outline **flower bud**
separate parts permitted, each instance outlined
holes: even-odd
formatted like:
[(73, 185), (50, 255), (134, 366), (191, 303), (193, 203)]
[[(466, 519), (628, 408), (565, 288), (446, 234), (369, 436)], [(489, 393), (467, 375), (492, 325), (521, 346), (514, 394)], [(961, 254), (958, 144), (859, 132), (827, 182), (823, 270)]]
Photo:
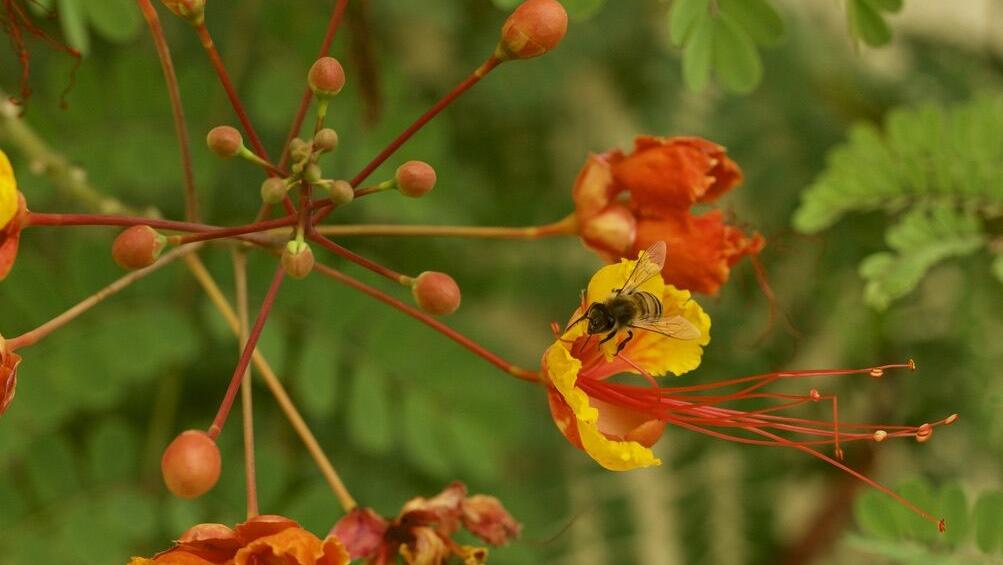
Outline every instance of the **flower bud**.
[(113, 243), (112, 252), (113, 258), (118, 265), (127, 270), (136, 270), (150, 266), (158, 259), (166, 243), (166, 238), (148, 225), (138, 225), (131, 227), (120, 233)]
[(261, 197), (264, 203), (269, 204), (277, 204), (283, 201), (288, 189), (284, 180), (277, 177), (271, 177), (262, 182), (260, 191)]
[(331, 200), (336, 206), (341, 206), (351, 202), (354, 198), (355, 191), (354, 190), (350, 183), (344, 180), (334, 180), (327, 189)]
[(457, 310), (461, 301), (461, 292), (455, 280), (447, 274), (439, 272), (425, 271), (415, 278), (412, 284), (412, 293), (416, 302), (422, 310), (437, 316), (451, 314)]
[(203, 23), (204, 19), (204, 13), (206, 0), (161, 0), (162, 4), (174, 14), (184, 19), (193, 25), (199, 25)]
[(289, 242), (283, 252), (281, 259), (282, 266), (290, 277), (297, 279), (301, 279), (309, 275), (313, 268), (315, 260), (313, 253), (309, 245), (304, 242), (294, 240)]
[(611, 204), (602, 211), (580, 223), (580, 234), (586, 245), (612, 260), (626, 256), (637, 238), (637, 220), (626, 206), (619, 204)]
[(333, 151), (337, 147), (339, 138), (337, 132), (330, 128), (323, 128), (316, 133), (314, 137), (314, 147), (321, 152), (326, 152)]
[(316, 164), (312, 163), (306, 166), (303, 172), (303, 178), (308, 182), (313, 183), (321, 180), (322, 176), (322, 169)]
[(406, 196), (414, 198), (420, 197), (426, 194), (434, 188), (436, 181), (436, 171), (428, 164), (421, 161), (408, 161), (402, 165), (396, 170), (395, 177), (396, 184), (399, 191)]
[(209, 149), (218, 156), (222, 158), (230, 158), (238, 155), (243, 147), (243, 143), (242, 136), (239, 131), (230, 126), (217, 126), (208, 132), (206, 140)]
[(213, 488), (218, 480), (221, 469), (221, 456), (215, 441), (205, 432), (198, 430), (187, 430), (178, 435), (165, 450), (161, 462), (162, 473), (166, 486), (174, 495), (184, 498), (196, 498)]
[(502, 60), (533, 58), (554, 49), (567, 32), (568, 17), (566, 11), (558, 0), (526, 0), (516, 8), (503, 25), (501, 33), (501, 39), (496, 49), (495, 56)]
[(310, 88), (317, 97), (331, 97), (336, 95), (340, 92), (346, 82), (344, 70), (338, 60), (332, 57), (323, 57), (316, 60), (309, 70), (308, 77), (308, 83)]

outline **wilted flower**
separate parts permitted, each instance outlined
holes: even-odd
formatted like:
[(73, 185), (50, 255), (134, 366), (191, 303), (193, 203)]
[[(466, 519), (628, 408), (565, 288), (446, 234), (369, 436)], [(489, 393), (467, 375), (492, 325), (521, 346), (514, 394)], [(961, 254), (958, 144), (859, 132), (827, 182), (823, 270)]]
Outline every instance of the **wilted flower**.
[(323, 541), (301, 527), (291, 519), (275, 515), (260, 515), (239, 524), (233, 529), (221, 524), (199, 524), (185, 532), (176, 542), (174, 547), (158, 554), (151, 559), (134, 557), (129, 565), (161, 564), (166, 565), (257, 565), (267, 563), (281, 563), (285, 565), (346, 565), (349, 561), (348, 553), (337, 538), (329, 536)]
[(14, 397), (16, 389), (17, 379), (17, 368), (21, 361), (21, 357), (14, 352), (7, 349), (6, 342), (1, 334), (0, 337), (0, 417), (4, 414)]
[(12, 267), (17, 254), (20, 234), (27, 211), (24, 197), (18, 190), (12, 167), (5, 153), (0, 149), (0, 282), (6, 277)]
[(405, 503), (396, 519), (388, 521), (369, 508), (355, 508), (336, 524), (331, 533), (344, 543), (352, 559), (365, 558), (370, 565), (388, 565), (396, 562), (396, 557), (399, 553), (409, 565), (441, 565), (454, 555), (467, 564), (486, 563), (487, 550), (483, 548), (459, 545), (451, 537), (462, 527), (491, 545), (501, 546), (519, 535), (521, 527), (496, 498), (484, 495), (467, 496), (466, 485), (455, 481), (432, 499), (417, 497)]
[(655, 241), (667, 241), (668, 247), (663, 273), (665, 281), (684, 289), (713, 295), (727, 279), (731, 268), (742, 256), (759, 253), (766, 242), (759, 233), (748, 236), (738, 228), (725, 224), (720, 210), (693, 215), (691, 209), (694, 205), (712, 202), (742, 182), (742, 174), (737, 164), (727, 157), (724, 148), (700, 138), (684, 137), (662, 138), (641, 135), (635, 141), (634, 151), (629, 154), (614, 150), (598, 155), (590, 155), (576, 181), (572, 193), (579, 232), (585, 243), (609, 262), (632, 257)]
[[(913, 362), (861, 369), (785, 371), (680, 387), (660, 387), (654, 377), (671, 373), (678, 376), (699, 366), (703, 348), (709, 341), (710, 319), (688, 293), (677, 289), (655, 276), (638, 288), (661, 298), (664, 316), (682, 316), (702, 333), (697, 340), (679, 340), (649, 331), (634, 329), (637, 334), (618, 352), (621, 341), (627, 337), (618, 335), (600, 346), (583, 323), (572, 324), (563, 334), (555, 326), (556, 342), (545, 351), (542, 362), (553, 420), (567, 439), (607, 469), (620, 471), (661, 464), (650, 448), (660, 438), (667, 424), (738, 443), (794, 448), (832, 464), (893, 497), (934, 524), (938, 521), (900, 496), (840, 462), (843, 443), (858, 441), (880, 442), (891, 437), (912, 437), (921, 443), (929, 440), (935, 426), (954, 423), (958, 415), (918, 426), (862, 424), (839, 422), (835, 397), (812, 389), (804, 395), (765, 392), (765, 387), (775, 381), (833, 375), (867, 375), (876, 379), (892, 368), (915, 368)], [(625, 285), (637, 261), (625, 260), (603, 267), (592, 277), (580, 308), (569, 319), (579, 320), (591, 302), (600, 302)], [(783, 411), (818, 401), (832, 403), (833, 421), (824, 421), (779, 415)], [(774, 401), (764, 408), (744, 410), (723, 407), (729, 403), (752, 399)], [(624, 373), (641, 374), (648, 383), (643, 385), (618, 382), (613, 378)], [(824, 445), (833, 445), (835, 458), (825, 455), (816, 449)]]

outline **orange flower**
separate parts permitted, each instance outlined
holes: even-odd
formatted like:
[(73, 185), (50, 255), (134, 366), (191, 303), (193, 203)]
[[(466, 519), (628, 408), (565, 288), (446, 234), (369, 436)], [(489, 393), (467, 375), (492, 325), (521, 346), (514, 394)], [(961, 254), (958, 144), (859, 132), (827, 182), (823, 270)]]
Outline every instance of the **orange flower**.
[(27, 213), (25, 200), (22, 193), (18, 191), (16, 182), (11, 165), (5, 153), (0, 149), (0, 281), (4, 280), (12, 267), (17, 253), (20, 234)]
[(452, 537), (462, 526), (479, 538), (492, 545), (499, 546), (518, 536), (521, 528), (496, 498), (484, 495), (467, 496), (466, 486), (459, 482), (453, 482), (438, 495), (429, 499), (417, 497), (406, 502), (395, 520), (386, 520), (369, 508), (356, 508), (338, 521), (330, 533), (343, 541), (353, 559), (366, 558), (368, 565), (388, 565), (396, 562), (396, 557), (399, 553), (408, 565), (444, 565), (454, 555), (468, 565), (484, 563), (487, 557), (487, 549), (456, 544)]
[(714, 211), (698, 216), (691, 215), (691, 206), (711, 202), (741, 183), (742, 173), (736, 163), (728, 158), (723, 147), (699, 138), (685, 137), (663, 138), (640, 136), (635, 141), (634, 151), (627, 156), (617, 149), (600, 155), (590, 155), (576, 181), (571, 194), (575, 203), (575, 218), (582, 240), (606, 261), (615, 262), (622, 258), (632, 258), (655, 241), (667, 241), (668, 249), (663, 274), (666, 282), (682, 289), (712, 294), (727, 280), (731, 268), (742, 256), (759, 253), (766, 242), (760, 234), (748, 236), (738, 228), (725, 224), (720, 212)]
[(4, 338), (0, 334), (0, 417), (4, 414), (14, 397), (17, 381), (17, 368), (21, 361), (21, 357), (13, 351), (8, 351), (6, 347)]
[(346, 565), (349, 561), (348, 553), (337, 538), (329, 536), (323, 541), (301, 527), (291, 519), (275, 515), (260, 515), (239, 524), (233, 529), (221, 524), (199, 524), (185, 532), (177, 541), (174, 547), (151, 558), (133, 558), (129, 565), (263, 565), (273, 563), (281, 563), (285, 565)]

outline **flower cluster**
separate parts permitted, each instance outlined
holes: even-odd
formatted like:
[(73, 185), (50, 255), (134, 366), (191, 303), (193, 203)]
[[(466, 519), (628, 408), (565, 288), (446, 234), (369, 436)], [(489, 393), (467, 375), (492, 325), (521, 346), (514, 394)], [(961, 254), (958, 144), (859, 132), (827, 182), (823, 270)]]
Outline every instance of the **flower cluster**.
[(519, 535), (521, 527), (496, 498), (485, 495), (467, 496), (466, 485), (455, 481), (433, 498), (417, 497), (405, 503), (397, 517), (388, 521), (369, 508), (356, 508), (344, 516), (330, 532), (344, 543), (352, 559), (365, 558), (370, 565), (388, 565), (394, 563), (399, 553), (409, 565), (435, 564), (444, 563), (454, 556), (471, 565), (487, 562), (486, 548), (458, 544), (452, 538), (461, 526), (488, 544), (495, 546), (504, 545)]
[(330, 536), (322, 540), (302, 528), (293, 520), (279, 515), (258, 515), (231, 528), (223, 524), (207, 523), (194, 526), (181, 535), (173, 547), (150, 558), (134, 557), (128, 565), (261, 565), (269, 563), (281, 563), (285, 565), (346, 565), (349, 561), (348, 552), (337, 538)]
[(760, 234), (746, 235), (741, 229), (727, 224), (720, 209), (694, 215), (692, 209), (695, 205), (713, 202), (739, 184), (742, 179), (741, 169), (726, 154), (724, 148), (701, 138), (640, 136), (635, 141), (634, 150), (628, 155), (617, 149), (589, 157), (574, 185), (575, 216), (583, 241), (609, 262), (633, 257), (657, 241), (666, 241), (668, 250), (662, 273), (666, 281), (680, 288), (713, 295), (728, 278), (731, 267), (744, 256), (758, 254), (766, 243)]

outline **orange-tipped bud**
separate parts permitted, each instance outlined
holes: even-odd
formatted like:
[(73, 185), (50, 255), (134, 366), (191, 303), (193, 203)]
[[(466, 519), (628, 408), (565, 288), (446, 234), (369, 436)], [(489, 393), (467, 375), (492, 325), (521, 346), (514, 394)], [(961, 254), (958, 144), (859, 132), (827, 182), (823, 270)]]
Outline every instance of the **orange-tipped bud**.
[(399, 167), (395, 174), (395, 179), (398, 190), (406, 196), (414, 198), (420, 197), (431, 191), (434, 187), (437, 179), (435, 170), (427, 163), (420, 161), (408, 161)]
[(566, 34), (568, 21), (568, 16), (564, 7), (556, 0), (526, 0), (516, 8), (503, 25), (501, 33), (501, 39), (494, 54), (501, 60), (526, 59), (542, 55), (556, 47)]
[(230, 126), (218, 126), (209, 131), (206, 140), (209, 149), (218, 156), (222, 158), (230, 158), (238, 155), (243, 147), (243, 143), (242, 136), (239, 131)]
[(277, 204), (283, 201), (288, 189), (284, 180), (276, 177), (271, 177), (262, 182), (260, 192), (263, 202), (269, 204)]
[(337, 148), (339, 138), (337, 133), (334, 129), (328, 128), (323, 128), (316, 133), (314, 137), (314, 147), (321, 152), (330, 152)]
[(309, 86), (315, 95), (319, 97), (331, 97), (337, 95), (343, 87), (346, 81), (344, 70), (339, 61), (332, 57), (323, 57), (316, 60), (309, 70), (308, 77), (308, 82)]
[(193, 25), (199, 25), (203, 23), (206, 0), (161, 0), (162, 4), (170, 11)]
[(293, 240), (289, 242), (283, 252), (281, 259), (282, 266), (290, 277), (297, 279), (305, 278), (313, 269), (315, 261), (314, 255), (309, 245), (303, 242)]
[(331, 200), (337, 207), (351, 202), (354, 198), (354, 190), (350, 183), (344, 180), (334, 180), (327, 188)]
[(174, 495), (184, 498), (197, 498), (214, 487), (220, 475), (221, 467), (221, 456), (215, 441), (204, 432), (199, 430), (187, 430), (178, 435), (165, 450), (161, 462), (162, 473), (166, 486)]
[(447, 274), (439, 272), (425, 271), (412, 281), (412, 293), (416, 302), (422, 310), (434, 315), (439, 316), (451, 314), (457, 310), (461, 301), (461, 292), (455, 280)]
[(158, 259), (166, 243), (166, 238), (149, 226), (145, 225), (131, 226), (120, 234), (113, 243), (112, 252), (113, 258), (118, 265), (127, 270), (136, 270), (150, 266)]

